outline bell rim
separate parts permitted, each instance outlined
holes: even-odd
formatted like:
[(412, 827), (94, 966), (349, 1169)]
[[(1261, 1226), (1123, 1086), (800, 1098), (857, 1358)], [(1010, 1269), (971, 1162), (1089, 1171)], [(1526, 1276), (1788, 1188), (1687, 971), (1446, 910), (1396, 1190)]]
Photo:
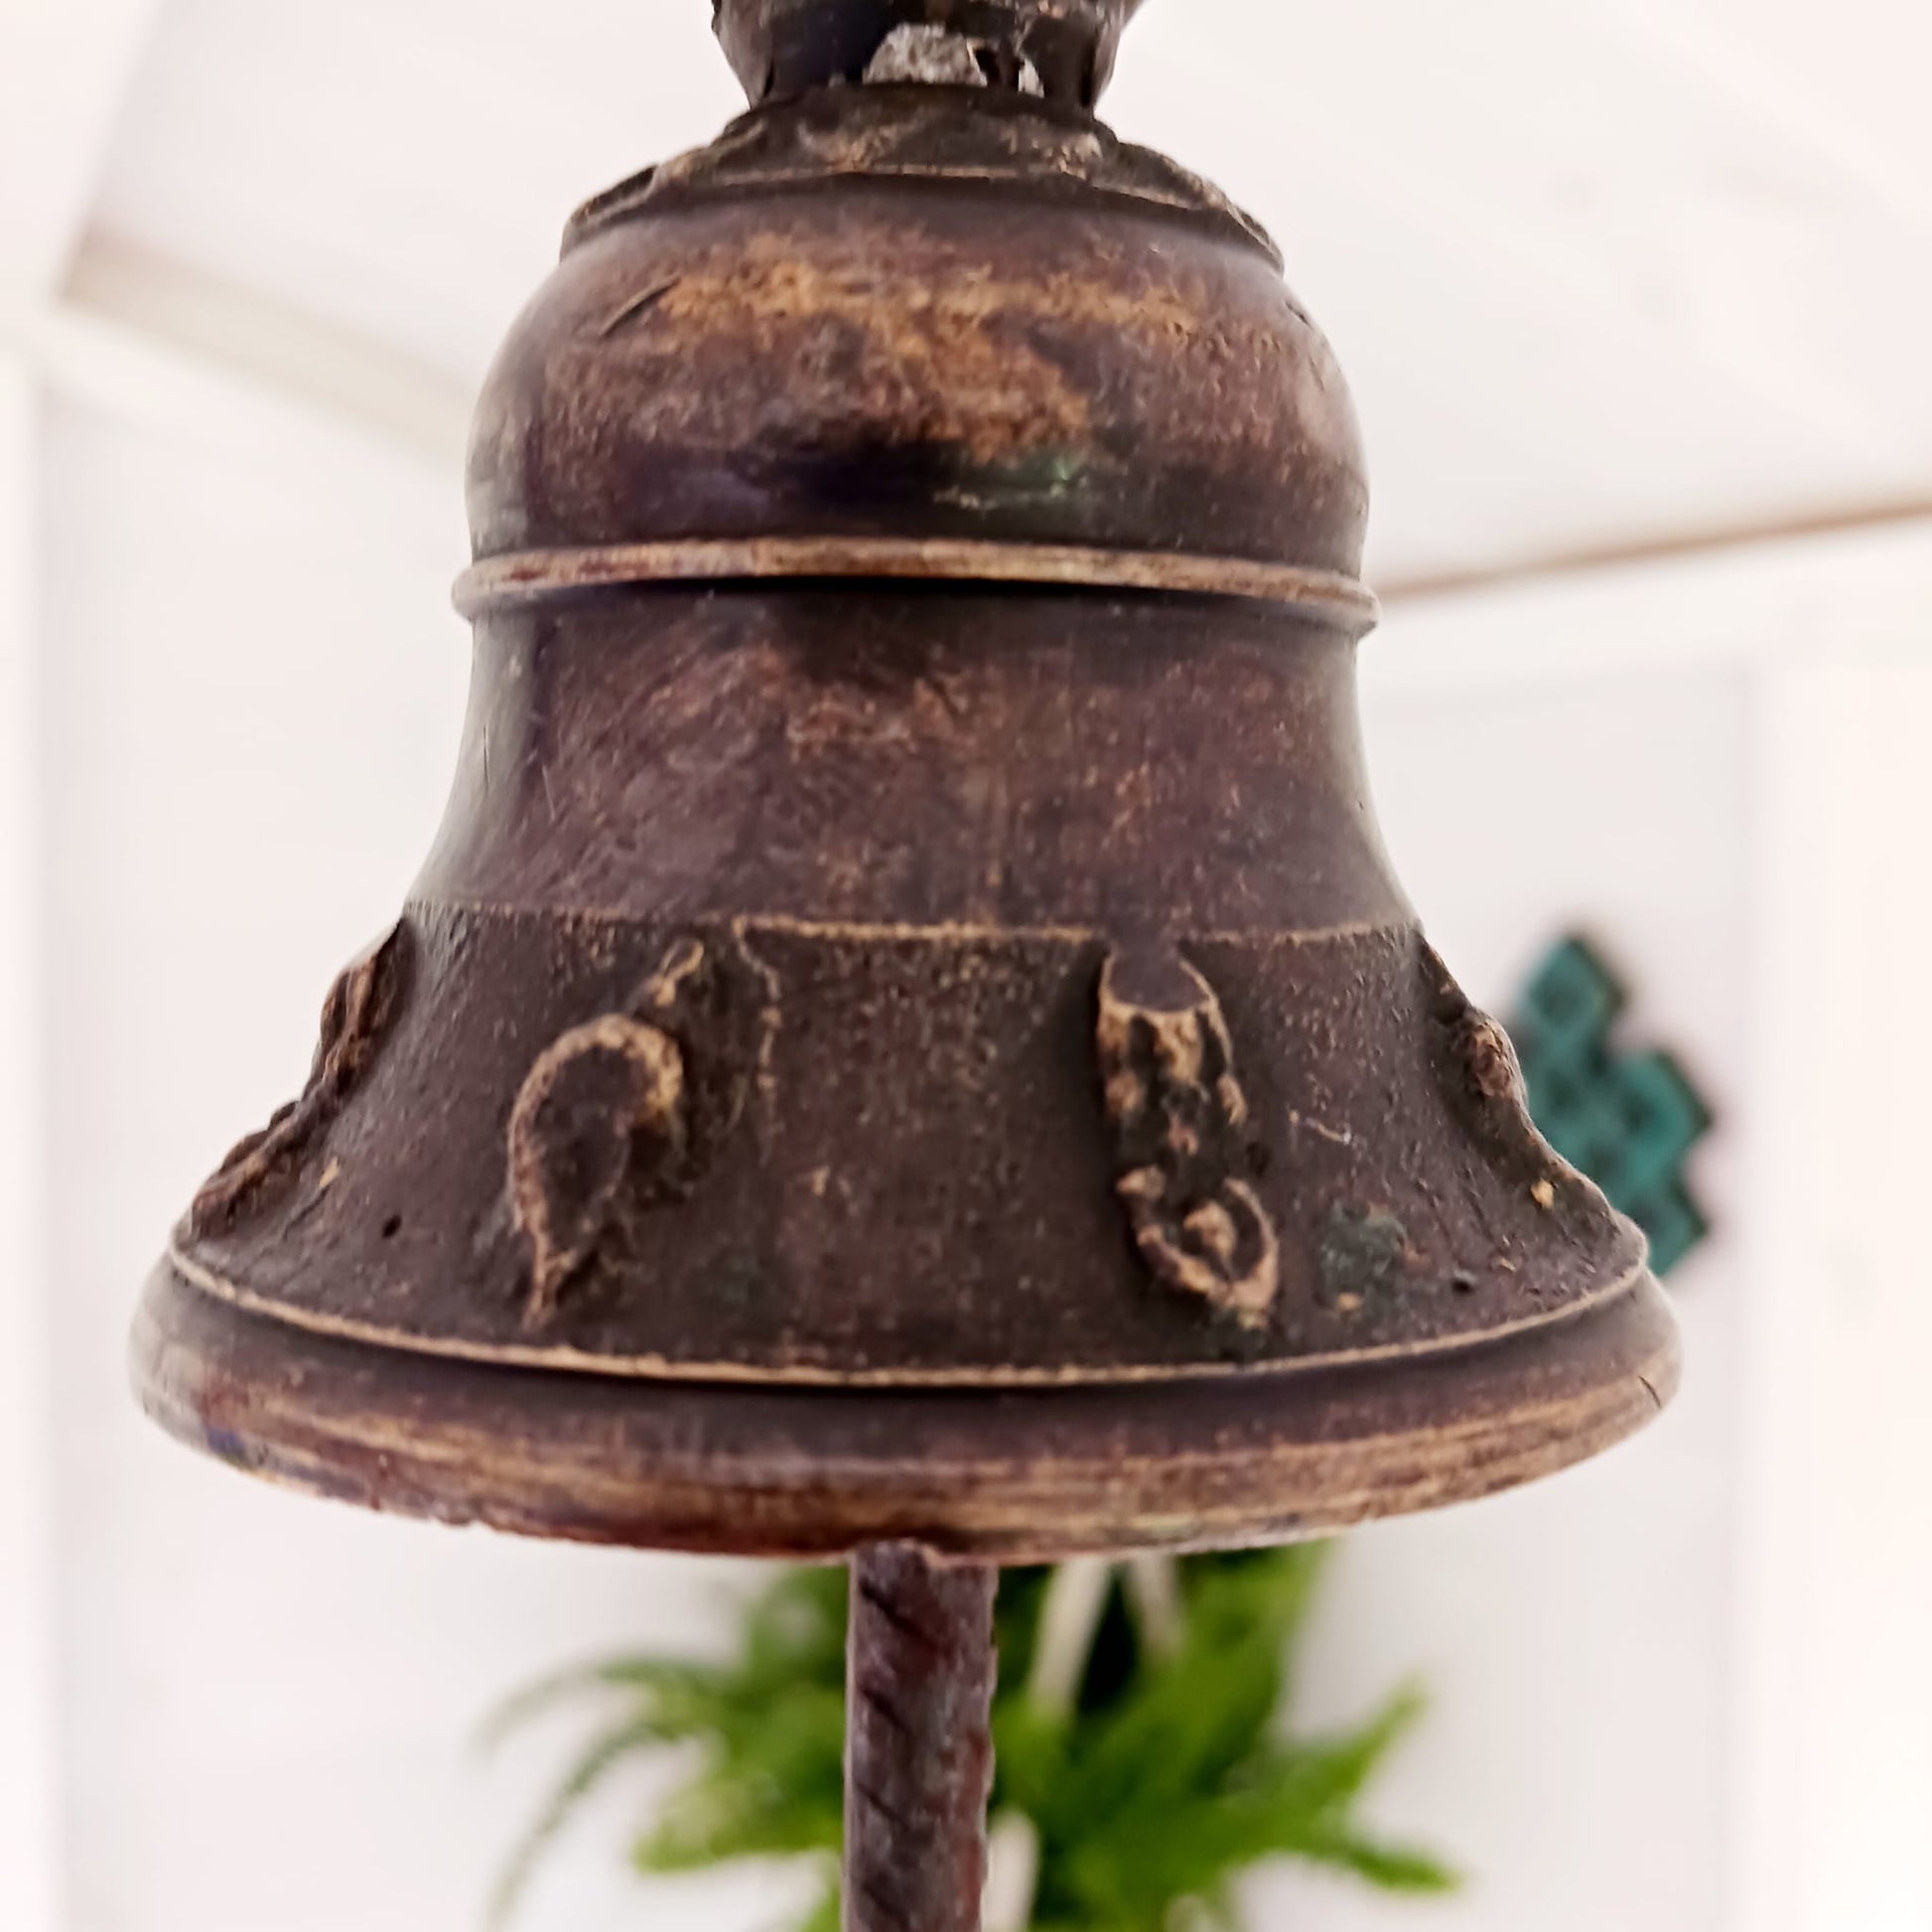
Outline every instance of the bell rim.
[(836, 1560), (873, 1541), (912, 1541), (944, 1557), (1016, 1564), (1142, 1551), (1230, 1549), (1312, 1538), (1365, 1522), (1478, 1499), (1561, 1471), (1636, 1433), (1666, 1406), (1679, 1385), (1680, 1343), (1668, 1301), (1646, 1270), (1565, 1322), (1511, 1331), (1442, 1356), (1140, 1384), (919, 1389), (676, 1382), (491, 1364), (397, 1351), (296, 1328), (209, 1298), (164, 1261), (151, 1276), (133, 1335), (132, 1377), (146, 1413), (184, 1445), (284, 1486), (377, 1510), (554, 1540), (766, 1559)]
[[(597, 1353), (563, 1344), (470, 1342), (320, 1313), (278, 1297), (256, 1293), (171, 1243), (161, 1264), (192, 1290), (240, 1312), (316, 1336), (381, 1351), (497, 1368), (643, 1384), (829, 1392), (1031, 1392), (1097, 1388), (1134, 1389), (1170, 1382), (1224, 1384), (1262, 1374), (1287, 1377), (1438, 1360), (1578, 1320), (1628, 1295), (1649, 1272), (1643, 1260), (1583, 1299), (1483, 1328), (1297, 1356), (1024, 1368), (1007, 1365), (889, 1369), (829, 1368), (796, 1362), (780, 1368), (755, 1363)], [(1632, 1223), (1627, 1229), (1640, 1254), (1645, 1244)]]

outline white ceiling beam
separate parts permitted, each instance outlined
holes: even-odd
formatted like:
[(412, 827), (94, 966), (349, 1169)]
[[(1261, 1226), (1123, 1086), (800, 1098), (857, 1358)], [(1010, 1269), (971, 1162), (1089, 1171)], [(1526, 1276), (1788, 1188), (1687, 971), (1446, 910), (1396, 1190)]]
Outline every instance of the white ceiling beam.
[(1695, 662), (1776, 670), (1813, 665), (1932, 666), (1932, 507), (1899, 506), (1894, 514), (1727, 533), (1704, 546), (1579, 559), (1576, 569), (1538, 569), (1385, 598), (1385, 625), (1363, 648), (1363, 688), (1371, 694), (1561, 681), (1615, 672), (1681, 670)]
[(97, 338), (111, 336), (221, 376), (226, 380), (423, 457), (460, 479), (474, 405), (470, 385), (407, 352), (114, 237), (95, 233), (84, 242), (68, 281), (60, 314), (86, 323)]
[(461, 476), (473, 399), (464, 383), (389, 347), (159, 256), (95, 235), (77, 253), (61, 296), (0, 319), (0, 349), (10, 345), (55, 392), (143, 424), (254, 447), (280, 438), (290, 417), (378, 444), (434, 467), (455, 485)]
[(119, 107), (160, 0), (0, 0), (0, 298), (12, 306), (45, 294), (56, 286), (80, 236)]
[(1899, 532), (1908, 537), (1932, 537), (1932, 495), (1854, 503), (1795, 516), (1782, 516), (1689, 530), (1663, 538), (1586, 546), (1543, 554), (1528, 554), (1491, 565), (1378, 580), (1377, 593), (1385, 608), (1464, 602), (1489, 592), (1603, 578), (1628, 571), (1803, 550), (1817, 555), (1817, 547), (1830, 538), (1854, 540)]

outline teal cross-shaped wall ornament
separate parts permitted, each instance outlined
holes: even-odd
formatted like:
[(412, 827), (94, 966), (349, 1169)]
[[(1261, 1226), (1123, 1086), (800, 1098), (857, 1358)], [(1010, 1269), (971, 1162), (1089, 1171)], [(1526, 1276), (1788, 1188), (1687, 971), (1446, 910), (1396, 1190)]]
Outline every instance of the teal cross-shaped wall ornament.
[(1691, 1152), (1711, 1129), (1714, 1114), (1675, 1057), (1666, 1051), (1620, 1051), (1611, 1037), (1628, 1002), (1628, 991), (1586, 939), (1573, 933), (1549, 951), (1523, 991), (1509, 1026), (1522, 1064), (1531, 1112), (1541, 1132), (1565, 1159), (1590, 1176), (1618, 1209), (1640, 1225), (1650, 1240), (1652, 1269), (1661, 1277), (1675, 1267), (1709, 1234), (1709, 1222), (1688, 1188), (1684, 1171)]

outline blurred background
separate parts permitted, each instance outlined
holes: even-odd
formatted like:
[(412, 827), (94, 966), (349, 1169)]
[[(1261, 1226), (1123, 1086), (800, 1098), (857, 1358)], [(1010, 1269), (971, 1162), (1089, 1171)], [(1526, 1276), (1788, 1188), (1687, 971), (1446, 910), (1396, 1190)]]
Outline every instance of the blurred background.
[[(1306, 1721), (1347, 1723), (1412, 1675), (1434, 1703), (1372, 1798), (1377, 1818), (1449, 1854), (1470, 1881), (1447, 1902), (1394, 1901), (1288, 1867), (1256, 1881), (1250, 1924), (1353, 1932), (1923, 1932), (1932, 1926), (1932, 1308), (1922, 1231), (1932, 1140), (1925, 885), (1932, 775), (1932, 14), (1908, 0), (1157, 0), (1130, 37), (1108, 118), (1217, 180), (1268, 223), (1355, 384), (1378, 490), (1371, 563), (1388, 618), (1362, 654), (1370, 760), (1398, 869), (1471, 993), (1504, 1013), (1565, 932), (1587, 931), (1630, 996), (1618, 1040), (1671, 1052), (1717, 1120), (1683, 1174), (1711, 1230), (1674, 1273), (1690, 1362), (1682, 1402), (1634, 1446), (1528, 1494), (1355, 1535), (1340, 1549), (1300, 1663)], [(481, 1758), (475, 1731), (498, 1698), (564, 1661), (618, 1647), (715, 1652), (738, 1579), (729, 1567), (539, 1548), (301, 1506), (189, 1458), (139, 1422), (123, 1389), (125, 1323), (169, 1222), (232, 1138), (295, 1088), (332, 973), (391, 916), (430, 841), (453, 763), (468, 664), (447, 585), (466, 558), (460, 473), (469, 397), (578, 200), (712, 132), (741, 103), (697, 0), (0, 0), (0, 1922), (15, 1932), (469, 1932), (568, 1739)], [(575, 1825), (530, 1891), (523, 1925), (764, 1932), (796, 1896), (776, 1875), (642, 1883), (622, 1856), (660, 1771), (637, 1764)]]

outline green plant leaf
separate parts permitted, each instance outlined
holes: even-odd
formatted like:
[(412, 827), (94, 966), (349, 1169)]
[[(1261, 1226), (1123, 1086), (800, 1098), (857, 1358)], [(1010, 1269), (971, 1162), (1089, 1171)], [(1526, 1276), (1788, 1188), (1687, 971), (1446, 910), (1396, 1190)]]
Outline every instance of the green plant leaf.
[(844, 1660), (848, 1580), (843, 1568), (812, 1568), (785, 1572), (753, 1601), (746, 1615), (741, 1667), (747, 1682), (758, 1683), (823, 1673), (828, 1667), (841, 1674)]
[(1381, 1890), (1422, 1895), (1440, 1895), (1459, 1890), (1462, 1880), (1455, 1870), (1430, 1854), (1416, 1849), (1388, 1845), (1349, 1834), (1326, 1841), (1317, 1835), (1295, 1849), (1301, 1858), (1348, 1871)]
[(640, 1870), (661, 1874), (690, 1872), (741, 1860), (785, 1858), (840, 1849), (843, 1812), (801, 1802), (790, 1792), (759, 1781), (721, 1780), (690, 1785), (676, 1794), (650, 1832), (635, 1846), (632, 1858)]
[[(1025, 1696), (1052, 1572), (1033, 1569), (1003, 1576), (995, 1620), (1002, 1675), (994, 1710), (997, 1808), (1025, 1812), (1040, 1837), (1040, 1863), (1032, 1932), (1173, 1932), (1183, 1921), (1208, 1932), (1239, 1932), (1233, 1881), (1250, 1866), (1286, 1856), (1345, 1870), (1388, 1890), (1446, 1890), (1454, 1876), (1428, 1853), (1383, 1843), (1358, 1828), (1354, 1813), (1368, 1782), (1422, 1711), (1416, 1693), (1403, 1691), (1355, 1732), (1310, 1740), (1281, 1735), (1296, 1646), (1324, 1564), (1319, 1547), (1187, 1561), (1178, 1572), (1183, 1626), (1177, 1641), (1151, 1655), (1117, 1582), (1093, 1637), (1073, 1710), (1044, 1713)], [(736, 1655), (706, 1667), (653, 1658), (614, 1659), (556, 1676), (504, 1707), (491, 1729), (496, 1737), (577, 1697), (617, 1706), (515, 1856), (500, 1898), (506, 1910), (535, 1860), (581, 1800), (628, 1755), (679, 1742), (694, 1753), (694, 1767), (635, 1843), (634, 1862), (649, 1872), (687, 1872), (742, 1859), (806, 1858), (829, 1867), (828, 1883), (799, 1932), (837, 1932), (836, 1857), (842, 1837), (846, 1574), (838, 1569), (782, 1573), (745, 1608)]]
[(1371, 1721), (1355, 1732), (1329, 1740), (1273, 1746), (1252, 1768), (1244, 1786), (1231, 1795), (1269, 1807), (1282, 1816), (1321, 1816), (1353, 1804), (1384, 1760), (1426, 1712), (1426, 1700), (1413, 1685), (1397, 1692)]
[(1144, 1658), (1113, 1706), (1092, 1714), (1067, 1748), (1068, 1770), (1056, 1793), (1043, 1798), (1043, 1824), (1066, 1836), (1074, 1821), (1161, 1811), (1194, 1793), (1214, 1789), (1261, 1744), (1276, 1718), (1284, 1696), (1287, 1649), (1305, 1614), (1319, 1560), (1304, 1550), (1190, 1566), (1185, 1590), (1186, 1630), (1178, 1650), (1164, 1658)]
[(839, 1883), (835, 1877), (822, 1891), (816, 1904), (798, 1928), (798, 1932), (842, 1932), (842, 1895)]
[(650, 1712), (658, 1742), (674, 1742), (707, 1733), (722, 1721), (730, 1705), (730, 1680), (711, 1667), (624, 1657), (579, 1667), (557, 1674), (502, 1704), (486, 1721), (480, 1734), (481, 1747), (493, 1751), (516, 1731), (568, 1702), (595, 1693), (624, 1693), (636, 1700), (639, 1723)]
[(538, 1861), (582, 1804), (622, 1764), (644, 1747), (658, 1741), (649, 1722), (631, 1718), (599, 1733), (574, 1760), (566, 1776), (508, 1860), (491, 1900), (487, 1921), (493, 1926), (505, 1925), (520, 1900)]

